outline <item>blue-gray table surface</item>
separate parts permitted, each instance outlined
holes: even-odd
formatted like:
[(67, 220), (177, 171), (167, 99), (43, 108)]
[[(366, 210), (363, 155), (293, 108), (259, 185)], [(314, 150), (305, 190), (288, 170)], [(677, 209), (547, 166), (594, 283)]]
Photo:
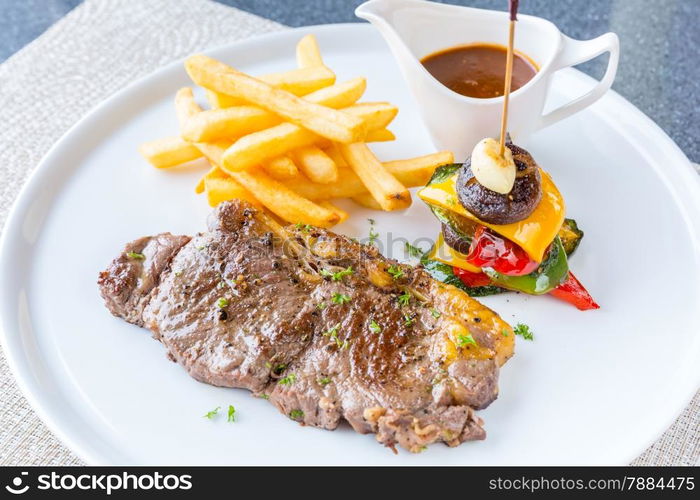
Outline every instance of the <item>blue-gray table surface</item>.
[[(700, 0), (521, 0), (520, 12), (541, 16), (553, 21), (564, 33), (574, 38), (588, 39), (609, 31), (617, 32), (621, 40), (621, 58), (617, 77), (613, 88), (642, 110), (664, 129), (694, 162), (700, 162), (700, 146), (696, 138), (700, 135), (700, 37)], [(78, 4), (82, 0), (0, 0), (0, 63), (31, 41)], [(292, 26), (358, 21), (353, 12), (362, 0), (217, 0), (222, 3)], [(507, 9), (507, 0), (449, 0), (450, 3), (503, 10)], [(600, 58), (579, 67), (587, 73), (600, 78), (605, 66), (605, 60)]]

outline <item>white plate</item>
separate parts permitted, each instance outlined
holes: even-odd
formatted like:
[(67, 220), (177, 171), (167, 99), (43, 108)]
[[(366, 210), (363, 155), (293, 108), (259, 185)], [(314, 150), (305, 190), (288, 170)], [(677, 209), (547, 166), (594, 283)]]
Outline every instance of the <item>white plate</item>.
[[(175, 89), (190, 84), (180, 63), (160, 70), (104, 102), (65, 135), (48, 154), (20, 196), (6, 227), (0, 257), (0, 311), (5, 351), (25, 394), (50, 428), (89, 464), (521, 464), (628, 463), (670, 425), (698, 387), (700, 303), (700, 186), (688, 160), (658, 127), (618, 95), (610, 93), (592, 108), (539, 134), (525, 145), (556, 180), (567, 201), (569, 213), (587, 233), (571, 263), (573, 269), (603, 307), (600, 311), (584, 312), (550, 298), (510, 294), (483, 300), (510, 322), (527, 322), (537, 334), (534, 342), (519, 342), (516, 355), (502, 370), (500, 398), (482, 413), (489, 438), (452, 449), (438, 445), (419, 455), (393, 454), (367, 437), (343, 428), (334, 433), (297, 425), (245, 391), (212, 387), (192, 380), (181, 367), (166, 360), (164, 349), (145, 331), (112, 317), (103, 306), (96, 285), (96, 277), (128, 240), (163, 231), (190, 234), (205, 228), (206, 200), (193, 194), (193, 186), (205, 167), (163, 172), (147, 166), (135, 151), (139, 142), (177, 132), (172, 102)], [(214, 50), (209, 53), (255, 75), (294, 67), (293, 45), (306, 32), (316, 33), (328, 64), (337, 70), (339, 81), (362, 74), (368, 76), (367, 100), (391, 100), (402, 109), (392, 128), (399, 140), (375, 148), (382, 158), (403, 158), (432, 151), (406, 87), (385, 45), (368, 25), (336, 25), (285, 31)], [(434, 238), (439, 226), (418, 199), (406, 213), (382, 214), (353, 208), (353, 218), (337, 230), (352, 235), (367, 235), (367, 216), (376, 217), (380, 233), (411, 238)], [(570, 99), (592, 84), (591, 79), (572, 69), (558, 75), (553, 87), (558, 99)], [(234, 403), (240, 419), (233, 424), (201, 418), (207, 410)]]

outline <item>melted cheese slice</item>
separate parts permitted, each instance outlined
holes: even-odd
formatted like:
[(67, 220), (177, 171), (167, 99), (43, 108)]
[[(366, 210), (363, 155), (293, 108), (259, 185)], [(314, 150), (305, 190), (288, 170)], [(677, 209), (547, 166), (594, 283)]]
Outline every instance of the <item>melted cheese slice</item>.
[(427, 257), (432, 260), (436, 260), (453, 267), (458, 267), (474, 273), (480, 273), (482, 272), (481, 268), (474, 266), (467, 261), (465, 255), (446, 244), (442, 232), (440, 232), (433, 247)]
[(549, 175), (540, 169), (541, 177), (542, 199), (531, 215), (522, 221), (504, 225), (497, 225), (483, 222), (464, 208), (458, 200), (456, 189), (457, 172), (445, 181), (426, 186), (418, 192), (419, 197), (428, 203), (436, 205), (472, 220), (488, 228), (519, 245), (534, 260), (538, 262), (542, 261), (545, 251), (557, 235), (563, 223), (565, 216), (565, 206), (563, 198)]

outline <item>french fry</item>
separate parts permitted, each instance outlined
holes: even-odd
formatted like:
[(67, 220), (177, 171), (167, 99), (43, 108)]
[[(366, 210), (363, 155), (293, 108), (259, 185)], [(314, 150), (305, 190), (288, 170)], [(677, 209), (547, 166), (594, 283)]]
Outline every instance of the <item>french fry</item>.
[[(340, 218), (336, 213), (318, 205), (292, 191), (283, 184), (271, 178), (261, 171), (254, 172), (235, 172), (231, 174), (231, 178), (249, 192), (246, 196), (256, 199), (268, 209), (282, 219), (294, 223), (305, 223), (320, 227), (330, 227), (338, 222)], [(194, 143), (197, 147), (213, 166), (220, 168), (223, 155), (230, 143), (220, 142), (218, 143)], [(176, 102), (178, 109), (178, 115), (186, 119), (188, 111), (193, 115), (201, 110), (196, 104), (191, 93), (181, 92)], [(210, 172), (211, 176), (219, 175), (213, 168)], [(207, 181), (212, 182), (205, 177), (205, 188)]]
[(337, 224), (340, 218), (336, 213), (318, 205), (292, 191), (284, 185), (259, 172), (254, 174), (247, 172), (239, 172), (234, 175), (235, 179), (250, 191), (255, 192), (260, 201), (272, 212), (282, 219), (292, 223), (310, 224), (314, 226), (327, 228)]
[(333, 71), (324, 66), (317, 66), (291, 70), (279, 73), (264, 75), (258, 79), (268, 85), (285, 92), (291, 93), (297, 96), (303, 96), (320, 89), (334, 84), (336, 80), (336, 76)]
[(182, 131), (188, 122), (202, 111), (200, 106), (196, 103), (192, 89), (189, 87), (183, 87), (176, 92), (175, 99), (175, 107), (179, 125), (182, 133)]
[[(144, 143), (139, 147), (139, 151), (145, 159), (154, 166), (158, 168), (170, 168), (199, 158), (202, 156), (200, 151), (194, 146), (180, 137), (175, 136), (173, 137), (167, 137)], [(176, 95), (176, 109), (178, 96), (189, 93), (192, 98), (192, 102), (194, 102), (191, 89), (180, 89)]]
[(376, 130), (373, 130), (368, 133), (365, 140), (366, 143), (377, 142), (385, 142), (392, 141), (396, 139), (395, 135), (390, 130), (386, 129), (380, 129)]
[[(223, 159), (222, 168), (229, 172), (247, 169), (275, 157), (306, 146), (328, 144), (327, 140), (311, 131), (294, 124), (286, 122), (276, 126), (241, 137), (226, 152)], [(393, 118), (396, 114), (387, 103), (363, 103), (346, 107), (342, 110), (362, 120), (368, 119), (370, 129), (385, 127)], [(379, 107), (385, 110), (378, 112)]]
[[(309, 102), (336, 109), (348, 107), (355, 104), (362, 96), (366, 89), (366, 79), (363, 77), (357, 77), (342, 83), (323, 88), (304, 96), (304, 100)], [(380, 111), (376, 106), (374, 109), (375, 113)], [(379, 103), (369, 103), (373, 105)]]
[(352, 144), (338, 144), (339, 150), (351, 168), (359, 177), (375, 199), (385, 211), (395, 210), (408, 207), (411, 203), (411, 195), (407, 188), (403, 185), (390, 173), (384, 167), (365, 143), (356, 143)]
[(205, 183), (208, 178), (227, 178), (230, 176), (227, 174), (214, 164), (210, 169), (199, 181), (195, 188), (195, 194), (201, 194), (205, 192)]
[(318, 44), (316, 38), (312, 33), (304, 36), (297, 44), (296, 49), (296, 53), (297, 63), (300, 68), (319, 66), (323, 66), (324, 65)]
[[(259, 79), (275, 87), (289, 92), (298, 96), (302, 96), (324, 87), (335, 84), (335, 75), (331, 70), (323, 66), (317, 67), (302, 68), (280, 73), (276, 73), (260, 76)], [(247, 103), (244, 99), (218, 92), (203, 86), (206, 90), (207, 99), (212, 108), (224, 108)], [(220, 71), (225, 71), (230, 68), (221, 62), (217, 69)]]
[[(266, 110), (252, 105), (243, 105), (203, 111), (192, 116), (182, 128), (182, 137), (188, 141), (197, 142), (209, 142), (225, 138), (232, 139), (279, 124), (283, 121), (280, 117)], [(366, 80), (362, 78), (356, 78), (351, 80), (315, 91), (305, 97), (307, 101), (334, 108), (346, 107), (354, 104), (362, 95), (366, 88)], [(374, 112), (387, 114), (387, 109), (375, 106)], [(365, 114), (370, 115), (369, 109)]]
[[(350, 198), (369, 193), (360, 178), (349, 168), (340, 168), (338, 181), (331, 184), (317, 184), (304, 179), (295, 179), (285, 182), (287, 186), (294, 191), (311, 200), (325, 200), (335, 198)], [(383, 163), (383, 167), (405, 186), (409, 187), (425, 185), (428, 181), (437, 167), (454, 162), (453, 154), (447, 150), (409, 159), (391, 161)]]
[(318, 205), (294, 192), (283, 184), (269, 177), (261, 172), (237, 172), (231, 176), (250, 191), (255, 193), (260, 202), (279, 217), (291, 223), (300, 223), (309, 224), (320, 227), (330, 227), (339, 222), (340, 217), (334, 212)]
[[(311, 67), (324, 64), (315, 36), (311, 34), (302, 38), (297, 45), (297, 63), (299, 67)], [(303, 160), (299, 162), (305, 174), (311, 181), (324, 184), (336, 181), (338, 177), (337, 168), (341, 166), (348, 167), (347, 163), (334, 145), (331, 144), (326, 153), (334, 165), (332, 175), (321, 177), (313, 169), (305, 168)], [(366, 123), (373, 119), (379, 123), (384, 119), (386, 120), (385, 127), (395, 116), (399, 109), (386, 103), (386, 106), (375, 105), (374, 116), (365, 119)], [(396, 139), (392, 132), (384, 129), (369, 132), (365, 141), (387, 141)], [(341, 217), (341, 222), (347, 219), (350, 214), (335, 207), (328, 201), (319, 203), (329, 209), (336, 209)], [(304, 154), (310, 147), (297, 150), (297, 157)], [(370, 200), (377, 206), (376, 201), (369, 196)], [(360, 105), (370, 108), (373, 104)], [(368, 122), (368, 128), (371, 128), (372, 124)], [(330, 171), (330, 161), (328, 169)]]
[(157, 168), (170, 168), (199, 158), (203, 155), (196, 147), (177, 136), (172, 137), (167, 137), (144, 143), (139, 148), (140, 154), (150, 163)]
[(338, 178), (338, 169), (335, 163), (326, 153), (316, 146), (308, 146), (298, 149), (292, 153), (300, 170), (305, 174), (307, 178), (313, 182), (324, 184), (335, 182)]
[[(395, 140), (395, 135), (388, 129), (379, 129), (375, 130), (371, 130), (368, 132), (364, 142), (366, 143), (381, 142), (386, 142)], [(329, 147), (332, 142), (324, 138), (320, 138), (314, 143), (330, 156), (329, 151)], [(349, 167), (344, 160), (339, 163), (334, 159), (336, 161), (336, 165), (342, 165), (345, 167)]]
[(453, 152), (445, 150), (413, 158), (383, 162), (384, 168), (398, 179), (401, 183), (410, 187), (426, 185), (436, 168), (443, 165), (454, 163), (454, 156)]
[[(227, 71), (221, 71), (222, 63), (203, 55), (196, 55), (186, 59), (185, 66), (189, 75), (197, 84), (216, 91), (244, 99), (281, 116), (293, 123), (306, 128), (326, 138), (344, 143), (350, 143), (363, 140), (366, 134), (366, 126), (363, 120), (347, 113), (306, 101), (287, 91), (278, 89), (265, 82), (228, 67)], [(310, 71), (324, 67), (302, 68), (296, 71)]]
[[(324, 208), (292, 191), (283, 184), (269, 177), (261, 171), (251, 172), (232, 172), (231, 177), (249, 191), (255, 194), (255, 198), (268, 209), (282, 219), (292, 223), (305, 223), (320, 227), (330, 227), (338, 222), (340, 218), (336, 213)], [(197, 146), (208, 159), (215, 165), (219, 165), (225, 149), (224, 145), (207, 143), (198, 143)]]
[(260, 207), (260, 202), (246, 189), (230, 177), (222, 177), (213, 176), (204, 178), (205, 189), (207, 194), (207, 199), (210, 206), (215, 207), (221, 202), (236, 199), (242, 199), (247, 201), (256, 206)]
[(285, 183), (290, 189), (304, 197), (313, 200), (326, 200), (336, 198), (350, 198), (367, 192), (366, 188), (360, 179), (351, 168), (341, 168), (338, 172), (338, 180), (330, 184), (320, 184), (314, 183), (305, 178), (289, 180)]
[[(333, 198), (354, 198), (358, 197), (367, 202), (363, 204), (361, 200), (354, 200), (370, 209), (380, 206), (372, 197), (374, 204), (370, 207), (366, 197), (372, 198), (360, 179), (349, 167), (340, 168), (338, 181), (327, 185), (313, 183), (306, 179), (298, 177), (286, 182), (286, 185), (294, 191), (311, 200), (325, 200)], [(423, 156), (407, 159), (383, 162), (383, 166), (403, 184), (408, 187), (422, 186), (426, 184), (436, 168), (442, 165), (454, 163), (454, 154), (449, 151), (441, 151)], [(225, 177), (229, 175), (214, 166), (206, 175), (217, 175)], [(201, 192), (203, 192), (204, 183), (202, 179), (201, 184)], [(329, 147), (326, 152), (332, 151)]]
[(383, 210), (380, 204), (374, 199), (370, 193), (366, 193), (355, 196), (353, 196), (352, 199), (354, 202), (366, 208), (374, 210)]
[(263, 164), (263, 169), (273, 178), (277, 180), (283, 181), (296, 178), (300, 176), (299, 168), (289, 156), (279, 156), (268, 161), (267, 163)]
[(295, 149), (312, 145), (320, 137), (312, 132), (291, 123), (283, 123), (273, 127), (241, 137), (223, 155), (221, 167), (228, 172), (242, 171), (278, 156), (286, 154)]
[(370, 131), (384, 128), (390, 124), (398, 113), (398, 108), (390, 103), (384, 102), (367, 102), (363, 103), (358, 103), (343, 109), (347, 113), (361, 118), (366, 123), (368, 132)]
[(222, 94), (216, 92), (209, 89), (204, 89), (205, 93), (206, 99), (211, 109), (217, 109), (230, 107), (240, 103), (240, 99), (235, 98)]
[(381, 163), (368, 147), (366, 143), (395, 140), (395, 136), (387, 127), (397, 115), (399, 108), (387, 102), (357, 103), (366, 89), (366, 79), (359, 78), (335, 85), (335, 74), (325, 66), (317, 41), (313, 35), (306, 35), (297, 44), (296, 53), (299, 69), (254, 78), (208, 56), (196, 55), (187, 59), (184, 66), (193, 81), (203, 87), (212, 109), (205, 111), (196, 103), (191, 88), (180, 89), (175, 98), (181, 137), (163, 139), (142, 145), (140, 151), (151, 163), (162, 168), (204, 156), (212, 166), (195, 187), (197, 193), (204, 192), (211, 207), (229, 199), (242, 199), (270, 211), (260, 214), (276, 224), (281, 233), (286, 232), (278, 223), (283, 221), (329, 227), (347, 219), (349, 214), (329, 201), (335, 198), (350, 198), (362, 206), (377, 210), (399, 210), (411, 205), (411, 195), (407, 188), (426, 184), (436, 167), (455, 161), (451, 152), (440, 152), (415, 158)]
[[(222, 201), (238, 198), (257, 203), (256, 198), (235, 180), (230, 178), (218, 167), (217, 163), (213, 161), (211, 156), (224, 150), (230, 143), (222, 144), (192, 143), (212, 164), (212, 167), (196, 187), (194, 191), (201, 192), (201, 184), (207, 193), (208, 202), (211, 206), (215, 206)], [(192, 117), (198, 115), (202, 110), (195, 100), (191, 88), (186, 87), (181, 89), (176, 93), (175, 102), (176, 112), (181, 128), (185, 126)]]
[(324, 147), (324, 150), (328, 155), (336, 164), (340, 168), (349, 168), (349, 166), (338, 150), (334, 143), (332, 143)]
[(182, 139), (193, 142), (209, 142), (221, 139), (238, 137), (244, 135), (273, 126), (281, 122), (280, 118), (258, 107), (250, 105), (242, 105), (203, 111), (191, 117), (182, 129)]
[(342, 223), (349, 218), (349, 213), (326, 200), (317, 203), (321, 206), (336, 213), (339, 217), (338, 223)]
[[(384, 128), (391, 122), (398, 112), (398, 107), (385, 102), (359, 103), (353, 110), (345, 110), (353, 114), (361, 114), (368, 126), (368, 130)], [(315, 36), (312, 33), (303, 37), (297, 44), (297, 63), (300, 68), (324, 65), (321, 55)], [(378, 137), (385, 137), (378, 140), (394, 140), (393, 134), (391, 134), (392, 139), (384, 139), (390, 136), (385, 132), (375, 135)], [(342, 105), (334, 106), (325, 102), (312, 101), (332, 107), (340, 108)], [(311, 100), (308, 95), (306, 100)], [(370, 114), (373, 110), (375, 115)]]
[[(215, 172), (219, 170), (222, 170), (220, 166), (221, 159), (226, 147), (224, 143), (196, 143), (196, 145), (200, 150), (205, 157), (209, 160), (212, 165), (212, 171)], [(225, 176), (230, 174), (224, 171)]]

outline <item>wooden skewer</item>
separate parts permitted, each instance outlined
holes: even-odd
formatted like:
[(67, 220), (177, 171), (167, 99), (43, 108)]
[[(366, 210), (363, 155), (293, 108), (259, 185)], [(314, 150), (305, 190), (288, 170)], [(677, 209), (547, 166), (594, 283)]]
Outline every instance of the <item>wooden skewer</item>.
[(509, 24), (509, 37), (507, 51), (506, 72), (504, 86), (504, 97), (500, 135), (500, 144), (499, 153), (501, 157), (503, 157), (505, 146), (505, 140), (507, 128), (507, 124), (509, 100), (511, 90), (511, 86), (513, 63), (514, 39), (515, 27), (515, 20), (511, 20)]

